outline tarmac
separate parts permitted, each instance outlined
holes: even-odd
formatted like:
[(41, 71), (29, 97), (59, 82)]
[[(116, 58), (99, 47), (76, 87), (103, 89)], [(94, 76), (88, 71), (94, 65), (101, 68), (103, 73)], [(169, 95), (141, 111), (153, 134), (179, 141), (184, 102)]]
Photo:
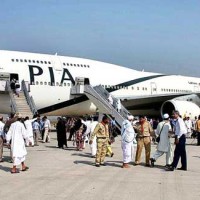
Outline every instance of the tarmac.
[[(7, 161), (10, 159), (8, 149), (4, 147), (4, 158), (5, 162), (0, 163), (0, 200), (7, 200), (17, 199), (24, 200), (61, 200), (65, 199), (80, 200), (130, 200), (181, 200), (200, 200), (200, 146), (196, 146), (196, 142), (191, 139), (187, 140), (188, 171), (165, 171), (163, 166), (165, 165), (165, 156), (158, 159), (154, 168), (145, 167), (144, 163), (138, 166), (131, 165), (131, 169), (122, 169), (122, 154), (120, 142), (120, 137), (116, 137), (116, 141), (113, 145), (114, 157), (106, 157), (106, 166), (102, 166), (98, 168), (94, 166), (94, 158), (91, 158), (88, 144), (85, 150), (81, 152), (75, 150), (72, 142), (68, 142), (68, 149), (65, 150), (56, 148), (57, 144), (56, 133), (51, 133), (51, 143), (41, 143), (36, 147), (27, 147), (28, 153), (26, 163), (30, 168), (29, 170), (18, 174), (11, 174), (10, 171), (12, 164)], [(152, 154), (155, 150), (156, 145), (152, 145)], [(143, 149), (142, 161), (144, 162), (144, 151)]]

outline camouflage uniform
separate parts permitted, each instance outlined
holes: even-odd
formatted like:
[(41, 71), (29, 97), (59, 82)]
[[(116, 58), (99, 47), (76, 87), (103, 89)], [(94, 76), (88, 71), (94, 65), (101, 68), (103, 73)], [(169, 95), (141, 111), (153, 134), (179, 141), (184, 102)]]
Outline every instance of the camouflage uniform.
[(108, 142), (109, 140), (109, 129), (107, 124), (103, 124), (102, 122), (100, 123), (98, 123), (95, 128), (91, 136), (91, 138), (92, 142), (96, 134), (97, 140), (97, 148), (96, 161), (95, 161), (97, 166), (99, 164), (104, 164), (104, 160), (106, 155)]

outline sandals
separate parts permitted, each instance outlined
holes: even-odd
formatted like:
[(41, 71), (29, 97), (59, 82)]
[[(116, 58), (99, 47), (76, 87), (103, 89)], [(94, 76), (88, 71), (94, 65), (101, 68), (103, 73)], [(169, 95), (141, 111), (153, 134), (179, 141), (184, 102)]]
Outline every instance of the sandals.
[(12, 171), (13, 170), (9, 171), (12, 173), (10, 174), (20, 173), (18, 170)]
[(23, 170), (22, 168), (22, 171), (26, 171), (30, 168), (26, 166)]

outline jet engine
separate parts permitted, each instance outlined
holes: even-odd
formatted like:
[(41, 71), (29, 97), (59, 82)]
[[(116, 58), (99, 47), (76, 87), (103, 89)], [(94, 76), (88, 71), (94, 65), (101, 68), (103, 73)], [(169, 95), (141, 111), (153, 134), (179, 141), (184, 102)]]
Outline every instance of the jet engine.
[(188, 101), (174, 100), (169, 100), (165, 102), (164, 102), (161, 107), (161, 116), (163, 116), (163, 114), (167, 113), (171, 116), (173, 111), (175, 110), (179, 111), (180, 115), (184, 118), (185, 117), (191, 117), (189, 118), (194, 119), (194, 117), (200, 115), (200, 107), (196, 104), (192, 102)]

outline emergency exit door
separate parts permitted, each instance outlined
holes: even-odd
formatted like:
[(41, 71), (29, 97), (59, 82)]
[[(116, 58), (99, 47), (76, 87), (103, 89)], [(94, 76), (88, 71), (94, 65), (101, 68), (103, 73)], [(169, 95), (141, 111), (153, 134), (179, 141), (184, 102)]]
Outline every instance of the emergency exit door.
[(155, 82), (151, 82), (151, 93), (152, 95), (157, 94), (157, 86)]

